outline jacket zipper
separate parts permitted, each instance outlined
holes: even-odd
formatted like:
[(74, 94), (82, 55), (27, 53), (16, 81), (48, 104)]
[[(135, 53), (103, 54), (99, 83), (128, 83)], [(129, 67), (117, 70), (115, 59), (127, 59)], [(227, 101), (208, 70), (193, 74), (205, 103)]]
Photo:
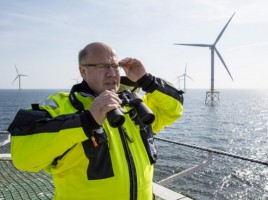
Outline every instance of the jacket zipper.
[(127, 142), (128, 144), (126, 134), (124, 127), (120, 126), (119, 129), (120, 136), (123, 146), (127, 162), (129, 170), (130, 186), (130, 200), (137, 200), (137, 183), (136, 170), (133, 158), (128, 145), (127, 146)]

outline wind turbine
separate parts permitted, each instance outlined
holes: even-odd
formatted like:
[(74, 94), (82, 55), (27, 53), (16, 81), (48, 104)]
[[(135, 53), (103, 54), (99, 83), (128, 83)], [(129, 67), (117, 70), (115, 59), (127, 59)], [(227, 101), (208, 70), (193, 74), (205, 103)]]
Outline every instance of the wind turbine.
[(29, 75), (20, 74), (15, 64), (15, 70), (16, 68), (17, 75), (13, 81), (12, 84), (17, 80), (18, 77), (19, 80), (19, 90), (21, 90), (21, 76), (27, 76)]
[(183, 77), (184, 83), (184, 92), (186, 92), (186, 78), (189, 78), (194, 81), (191, 77), (186, 74), (187, 65), (186, 63), (185, 69), (185, 73), (182, 75), (178, 77), (178, 78), (180, 82), (180, 78)]
[(178, 85), (178, 89), (181, 90), (181, 81), (183, 81), (183, 79), (178, 77), (177, 79)]
[(233, 80), (233, 78), (226, 65), (222, 57), (216, 47), (217, 42), (219, 41), (225, 30), (235, 14), (236, 13), (234, 13), (229, 20), (220, 33), (213, 44), (195, 44), (177, 43), (173, 44), (176, 45), (183, 45), (187, 46), (204, 47), (209, 47), (209, 48), (211, 51), (211, 87), (210, 91), (207, 91), (206, 100), (206, 104), (211, 103), (211, 105), (213, 105), (219, 103), (219, 98), (218, 93), (220, 92), (216, 92), (214, 89), (214, 56), (215, 52), (223, 64), (228, 73), (232, 80)]
[(77, 85), (79, 82), (79, 77), (71, 79), (74, 80), (76, 83)]

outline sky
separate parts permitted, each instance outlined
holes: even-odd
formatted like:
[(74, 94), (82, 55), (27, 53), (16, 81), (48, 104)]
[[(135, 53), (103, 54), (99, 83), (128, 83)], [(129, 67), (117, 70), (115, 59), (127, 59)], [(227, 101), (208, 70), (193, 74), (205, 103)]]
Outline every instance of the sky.
[(209, 48), (205, 48), (174, 45), (174, 43), (199, 43), (212, 44), (232, 15), (235, 14), (216, 46), (227, 66), (233, 78), (232, 80), (220, 60), (215, 53), (215, 89), (253, 89), (257, 88), (268, 89), (268, 0), (128, 0), (48, 0), (44, 1), (26, 0), (0, 0), (0, 89), (16, 89), (20, 86), (18, 80), (12, 83), (17, 75), (15, 65), (20, 73), (28, 76), (21, 77), (21, 88), (26, 89), (67, 89), (81, 79), (78, 68), (78, 53), (83, 47), (92, 42), (103, 42), (114, 48), (119, 58), (131, 57), (139, 59), (145, 66), (148, 72), (172, 83), (177, 87), (183, 87), (183, 81), (179, 81), (178, 77), (184, 73), (187, 64), (187, 75), (193, 79), (186, 79), (186, 88), (210, 88), (211, 65), (210, 63), (211, 57)]

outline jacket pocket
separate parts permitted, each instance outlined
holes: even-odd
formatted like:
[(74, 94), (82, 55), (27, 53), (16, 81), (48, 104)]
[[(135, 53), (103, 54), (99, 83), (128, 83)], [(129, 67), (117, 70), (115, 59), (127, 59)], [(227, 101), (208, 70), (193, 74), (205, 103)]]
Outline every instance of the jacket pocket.
[(103, 129), (101, 127), (101, 131), (98, 133), (94, 132), (94, 136), (96, 143), (97, 141), (98, 147), (94, 146), (93, 142), (90, 138), (82, 143), (86, 157), (89, 159), (89, 165), (87, 171), (88, 180), (95, 180), (108, 178), (114, 176), (109, 149), (108, 143), (107, 136)]

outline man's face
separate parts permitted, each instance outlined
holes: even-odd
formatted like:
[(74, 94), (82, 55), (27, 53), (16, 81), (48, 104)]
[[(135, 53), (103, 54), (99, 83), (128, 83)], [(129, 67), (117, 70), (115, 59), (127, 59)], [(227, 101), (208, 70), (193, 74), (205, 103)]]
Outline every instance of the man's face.
[(120, 76), (119, 69), (120, 68), (116, 69), (112, 66), (118, 65), (118, 60), (114, 51), (110, 50), (104, 50), (106, 51), (97, 52), (93, 54), (90, 54), (85, 60), (83, 64), (94, 65), (98, 65), (96, 66), (86, 66), (80, 65), (80, 72), (83, 78), (87, 83), (90, 88), (97, 94), (99, 94), (104, 91), (107, 90), (112, 90), (117, 91), (119, 87), (120, 83)]

